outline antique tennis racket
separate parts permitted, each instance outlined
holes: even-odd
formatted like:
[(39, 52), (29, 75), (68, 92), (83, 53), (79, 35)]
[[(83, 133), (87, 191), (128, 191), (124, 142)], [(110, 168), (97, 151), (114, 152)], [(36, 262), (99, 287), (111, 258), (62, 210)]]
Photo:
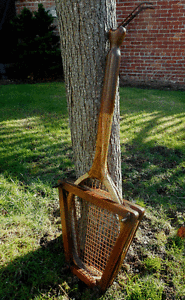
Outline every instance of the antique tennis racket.
[(120, 265), (126, 254), (128, 248), (133, 238), (139, 223), (144, 213), (143, 209), (126, 201), (122, 201), (118, 191), (110, 177), (107, 166), (107, 158), (112, 122), (117, 81), (119, 69), (120, 57), (120, 47), (125, 36), (125, 28), (119, 27), (116, 31), (111, 30), (109, 34), (111, 48), (107, 58), (100, 112), (96, 146), (95, 157), (90, 171), (76, 180), (74, 184), (69, 182), (59, 182), (59, 194), (64, 246), (66, 260), (70, 263), (72, 272), (88, 285), (93, 286), (97, 285), (104, 291), (116, 275)]
[[(126, 33), (125, 27), (120, 26), (115, 30), (109, 30), (110, 50), (107, 56), (99, 119), (95, 156), (91, 169), (73, 183), (68, 181), (58, 181), (60, 207), (65, 257), (71, 268), (72, 272), (76, 275), (90, 287), (97, 285), (103, 292), (111, 284), (115, 277), (132, 241), (141, 220), (144, 214), (144, 209), (121, 198), (117, 189), (109, 174), (107, 164), (107, 157), (111, 131), (117, 81), (119, 71), (120, 57), (120, 48)], [(132, 13), (130, 18), (133, 19)], [(128, 19), (126, 21), (128, 25)]]

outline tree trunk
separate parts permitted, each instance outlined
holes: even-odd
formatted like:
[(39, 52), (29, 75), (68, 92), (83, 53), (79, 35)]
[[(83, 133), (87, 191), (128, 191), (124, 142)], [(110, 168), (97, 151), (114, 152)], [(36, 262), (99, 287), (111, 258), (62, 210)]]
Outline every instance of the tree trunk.
[[(70, 125), (74, 159), (77, 177), (81, 176), (89, 170), (92, 164), (94, 156), (101, 97), (105, 66), (105, 61), (106, 55), (109, 50), (108, 33), (110, 28), (117, 28), (116, 15), (116, 0), (55, 0), (58, 15), (61, 44), (62, 57), (65, 79)], [(109, 150), (108, 163), (109, 171), (112, 178), (121, 193), (121, 159), (119, 129), (119, 94), (117, 89), (115, 104), (115, 109)]]

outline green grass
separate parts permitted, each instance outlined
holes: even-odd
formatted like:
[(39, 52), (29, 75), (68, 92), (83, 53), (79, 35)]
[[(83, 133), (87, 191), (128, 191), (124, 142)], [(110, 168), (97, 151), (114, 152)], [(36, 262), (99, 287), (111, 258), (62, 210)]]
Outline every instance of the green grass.
[(66, 267), (62, 242), (58, 195), (57, 190), (52, 188), (59, 178), (74, 177), (74, 166), (72, 160), (72, 149), (71, 145), (64, 83), (47, 83), (30, 85), (9, 85), (0, 87), (0, 209), (1, 213), (0, 218), (0, 299), (37, 299), (125, 299), (129, 300), (150, 299), (158, 300), (163, 299), (185, 299), (185, 261), (184, 254), (185, 248), (184, 241), (176, 235), (177, 229), (185, 223), (185, 96), (185, 92), (150, 90), (127, 88), (120, 88), (120, 109), (121, 113), (120, 130), (122, 157), (123, 197), (134, 202), (146, 208), (146, 213), (125, 261), (113, 285), (102, 296), (95, 290), (91, 291), (74, 276), (70, 272)]
[[(153, 198), (153, 201), (169, 204), (175, 203), (184, 204), (185, 194), (184, 186), (185, 162), (184, 158), (185, 152), (185, 132), (184, 128), (185, 124), (185, 92), (180, 92), (166, 91), (130, 89), (121, 89), (121, 124), (121, 136), (123, 163), (122, 162), (123, 174), (123, 183), (125, 190), (129, 189), (139, 183), (134, 190), (133, 198), (136, 199), (137, 196), (143, 198)], [(133, 197), (125, 191), (125, 197)], [(132, 194), (133, 189), (129, 192)]]
[[(121, 99), (125, 99), (121, 103), (121, 114), (122, 118), (121, 125), (121, 130), (123, 134), (122, 138), (132, 144), (136, 144), (139, 149), (143, 149), (147, 147), (153, 147), (157, 145), (163, 146), (169, 148), (173, 148), (173, 150), (179, 150), (185, 152), (185, 133), (184, 128), (185, 116), (184, 112), (185, 98), (185, 92), (169, 91), (163, 91), (153, 90), (148, 93), (148, 90), (128, 89), (129, 88), (120, 90)], [(123, 135), (125, 131), (126, 135)]]

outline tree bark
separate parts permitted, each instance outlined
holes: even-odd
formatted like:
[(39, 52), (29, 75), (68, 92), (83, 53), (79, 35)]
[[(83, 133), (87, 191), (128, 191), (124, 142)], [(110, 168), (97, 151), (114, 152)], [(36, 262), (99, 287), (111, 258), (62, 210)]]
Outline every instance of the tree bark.
[[(116, 15), (116, 0), (55, 0), (59, 24), (62, 57), (64, 72), (66, 88), (70, 127), (74, 159), (77, 177), (78, 177), (89, 171), (93, 161), (95, 150), (98, 121), (105, 66), (106, 55), (109, 50), (108, 33), (110, 28), (117, 28)], [(108, 158), (108, 166), (110, 174), (121, 194), (121, 157), (119, 131), (119, 93), (117, 88), (113, 121)]]

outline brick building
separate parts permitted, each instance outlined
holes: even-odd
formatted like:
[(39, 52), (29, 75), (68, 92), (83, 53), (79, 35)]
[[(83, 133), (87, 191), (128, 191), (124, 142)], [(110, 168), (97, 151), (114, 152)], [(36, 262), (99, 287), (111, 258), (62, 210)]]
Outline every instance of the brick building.
[[(127, 28), (127, 35), (122, 48), (122, 58), (120, 75), (123, 82), (127, 82), (149, 83), (152, 85), (176, 85), (185, 86), (185, 0), (178, 1), (174, 0), (173, 1), (169, 0), (163, 1), (160, 0), (156, 1), (152, 1), (155, 7), (155, 10), (149, 10), (142, 13), (129, 24)], [(117, 0), (117, 15), (118, 23), (132, 11), (134, 7), (141, 2), (137, 0), (131, 1)]]
[[(152, 1), (156, 9), (154, 10), (145, 11), (135, 18), (127, 27), (127, 35), (122, 48), (122, 58), (120, 71), (120, 75), (122, 84), (127, 83), (143, 85), (141, 84), (148, 84), (152, 86), (172, 86), (185, 87), (185, 0), (177, 1), (179, 0), (159, 0), (157, 1)], [(118, 25), (141, 1), (139, 0), (117, 0), (117, 13)], [(56, 1), (42, 0), (37, 1), (33, 0), (20, 0), (16, 2), (16, 10), (19, 14), (23, 7), (26, 7), (32, 10), (36, 10), (38, 6), (38, 3), (42, 3), (46, 9), (54, 6)]]

